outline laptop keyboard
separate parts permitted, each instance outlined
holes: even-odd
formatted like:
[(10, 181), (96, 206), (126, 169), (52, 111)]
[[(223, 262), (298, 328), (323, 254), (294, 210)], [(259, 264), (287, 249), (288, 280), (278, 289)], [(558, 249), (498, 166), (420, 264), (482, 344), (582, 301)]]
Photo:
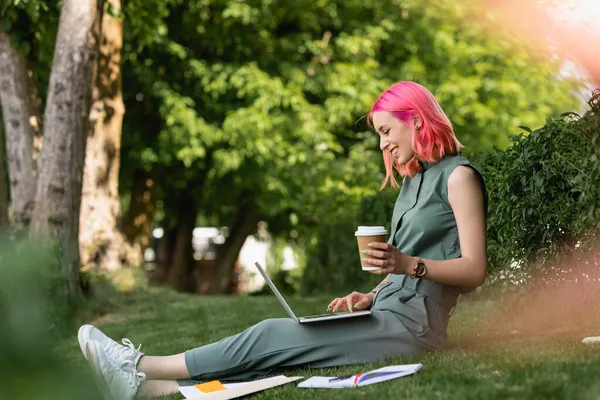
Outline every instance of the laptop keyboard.
[(344, 312), (340, 312), (330, 313), (315, 315), (304, 317), (301, 318), (304, 319), (310, 319), (323, 317), (328, 316), (339, 315), (344, 314), (348, 314), (351, 312), (346, 311)]

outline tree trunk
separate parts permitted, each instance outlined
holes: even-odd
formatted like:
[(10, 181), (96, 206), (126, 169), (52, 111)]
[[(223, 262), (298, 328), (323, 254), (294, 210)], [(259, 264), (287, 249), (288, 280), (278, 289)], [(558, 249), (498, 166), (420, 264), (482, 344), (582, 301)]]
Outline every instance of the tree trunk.
[(23, 228), (29, 225), (34, 206), (36, 187), (36, 175), (33, 156), (33, 139), (38, 122), (37, 118), (39, 114), (32, 99), (33, 88), (27, 74), (28, 66), (26, 58), (13, 47), (7, 34), (0, 27), (0, 100), (3, 111), (6, 141), (7, 158), (10, 186), (13, 224), (18, 228)]
[(80, 298), (79, 279), (79, 259), (78, 236), (82, 181), (86, 141), (88, 131), (91, 99), (91, 91), (97, 54), (98, 14), (98, 2), (94, 0), (63, 0), (44, 117), (44, 143), (40, 157), (40, 170), (36, 193), (36, 200), (32, 220), (32, 227), (35, 233), (49, 235), (60, 247), (58, 264), (62, 284), (59, 295), (72, 306)]
[(4, 150), (3, 145), (4, 141), (2, 131), (0, 127), (0, 229), (9, 223), (8, 214), (8, 196), (6, 182), (5, 178), (6, 170), (5, 172), (4, 154)]
[(192, 245), (193, 233), (197, 216), (197, 211), (195, 203), (192, 198), (185, 196), (180, 201), (179, 216), (175, 233), (175, 239), (171, 255), (167, 281), (170, 286), (179, 290), (186, 291), (193, 291), (195, 287), (193, 280), (193, 249)]
[(172, 257), (172, 253), (175, 243), (175, 232), (170, 230), (165, 229), (163, 237), (158, 240), (156, 251), (156, 256), (155, 269), (150, 276), (153, 283), (159, 284), (163, 284), (167, 282), (168, 273)]
[(141, 254), (150, 244), (152, 232), (152, 223), (157, 200), (157, 179), (155, 171), (148, 172), (140, 169), (134, 171), (133, 176), (133, 184), (131, 190), (131, 194), (128, 211), (124, 219), (123, 229), (128, 241), (133, 247), (133, 251), (141, 261)]
[[(119, 168), (122, 126), (124, 111), (122, 96), (121, 57), (123, 22), (121, 18), (116, 18), (105, 12), (102, 16), (101, 21), (98, 68), (97, 76), (92, 95), (92, 106), (90, 114), (90, 129), (87, 141), (81, 203), (79, 243), (82, 265), (110, 271), (120, 268), (124, 259), (129, 264), (135, 260), (127, 260), (127, 244), (125, 238), (118, 228), (121, 214), (118, 193)], [(114, 9), (121, 10), (120, 0), (106, 0)]]
[(208, 271), (200, 271), (196, 292), (204, 294), (215, 294), (226, 293), (231, 284), (233, 277), (233, 273), (239, 253), (246, 239), (256, 228), (259, 218), (252, 206), (247, 205), (241, 207), (228, 237), (223, 245), (218, 249), (217, 256), (214, 265), (216, 270), (211, 273)]

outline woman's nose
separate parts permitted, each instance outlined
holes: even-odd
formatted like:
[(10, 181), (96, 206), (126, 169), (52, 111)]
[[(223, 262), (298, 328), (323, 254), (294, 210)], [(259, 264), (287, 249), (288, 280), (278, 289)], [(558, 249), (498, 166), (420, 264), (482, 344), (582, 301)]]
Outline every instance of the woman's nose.
[(380, 138), (380, 147), (381, 151), (384, 151), (388, 144), (388, 142), (383, 136), (381, 137)]

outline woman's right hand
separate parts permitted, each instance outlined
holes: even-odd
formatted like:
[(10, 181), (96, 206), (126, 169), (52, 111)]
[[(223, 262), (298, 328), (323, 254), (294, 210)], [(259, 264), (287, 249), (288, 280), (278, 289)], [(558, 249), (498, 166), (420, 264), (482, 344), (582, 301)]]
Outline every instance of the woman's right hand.
[(328, 306), (327, 311), (331, 311), (336, 312), (339, 310), (357, 311), (370, 309), (373, 301), (374, 295), (373, 293), (364, 294), (357, 292), (352, 292), (352, 293), (342, 298), (337, 298), (332, 301)]

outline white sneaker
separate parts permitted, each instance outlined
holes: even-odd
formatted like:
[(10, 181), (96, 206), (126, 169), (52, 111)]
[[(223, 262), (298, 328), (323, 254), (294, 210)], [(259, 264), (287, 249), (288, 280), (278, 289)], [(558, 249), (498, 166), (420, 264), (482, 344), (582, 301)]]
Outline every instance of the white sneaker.
[(133, 361), (129, 359), (124, 359), (118, 362), (105, 351), (105, 347), (99, 342), (93, 340), (86, 343), (86, 354), (98, 386), (104, 399), (107, 400), (132, 400), (136, 395), (141, 384), (146, 378), (146, 374), (138, 372)]
[(582, 343), (585, 344), (600, 344), (600, 336), (593, 336), (591, 337), (587, 337), (582, 340)]
[(106, 350), (110, 355), (116, 358), (120, 362), (121, 360), (128, 359), (132, 361), (136, 366), (143, 353), (140, 351), (141, 345), (136, 349), (130, 340), (126, 338), (122, 339), (123, 346), (107, 336), (97, 328), (92, 325), (82, 325), (78, 332), (78, 339), (81, 351), (86, 359), (86, 344), (90, 341), (98, 341), (105, 349), (110, 343), (110, 348)]

